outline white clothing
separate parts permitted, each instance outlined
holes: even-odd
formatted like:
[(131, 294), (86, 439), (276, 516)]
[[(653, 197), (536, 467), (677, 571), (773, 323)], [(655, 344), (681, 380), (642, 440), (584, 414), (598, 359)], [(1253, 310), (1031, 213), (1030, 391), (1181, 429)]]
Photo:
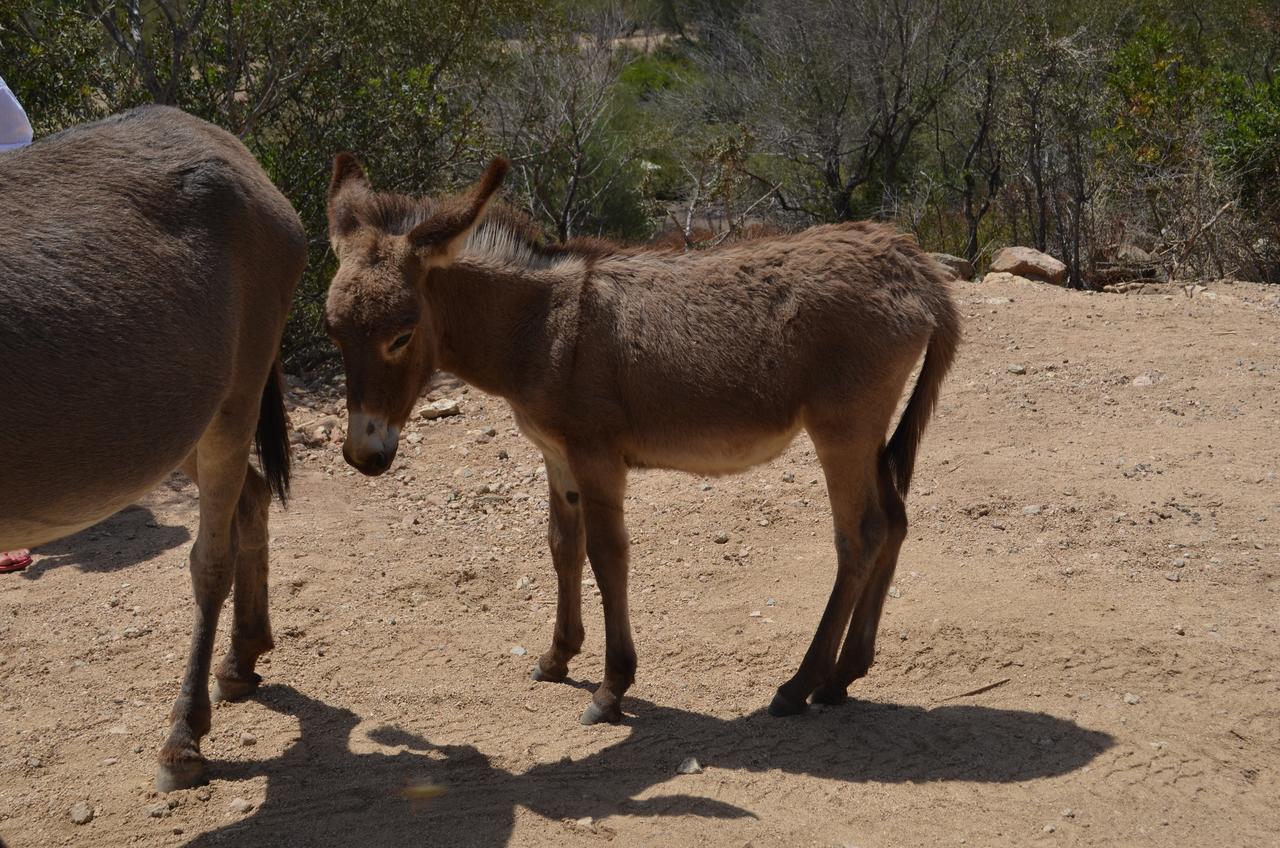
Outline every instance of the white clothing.
[(10, 150), (23, 147), (31, 143), (33, 135), (32, 127), (25, 112), (2, 78), (0, 78), (0, 151)]

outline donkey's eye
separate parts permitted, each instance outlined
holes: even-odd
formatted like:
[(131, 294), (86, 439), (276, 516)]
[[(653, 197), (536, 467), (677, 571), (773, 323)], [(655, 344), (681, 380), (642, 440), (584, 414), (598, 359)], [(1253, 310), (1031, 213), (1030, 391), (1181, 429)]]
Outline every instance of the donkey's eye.
[(410, 340), (414, 332), (410, 331), (403, 334), (398, 337), (392, 342), (388, 348), (389, 352), (394, 352), (403, 348)]

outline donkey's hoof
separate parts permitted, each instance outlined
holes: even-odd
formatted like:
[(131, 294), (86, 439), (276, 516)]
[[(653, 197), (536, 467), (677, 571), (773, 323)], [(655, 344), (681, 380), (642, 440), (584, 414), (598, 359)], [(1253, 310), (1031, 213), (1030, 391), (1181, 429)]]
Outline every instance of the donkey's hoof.
[(603, 722), (607, 723), (616, 724), (622, 720), (620, 705), (616, 702), (609, 706), (603, 707), (593, 700), (583, 713), (580, 719), (581, 725), (588, 726)]
[(252, 694), (258, 687), (262, 679), (260, 675), (251, 672), (247, 678), (215, 677), (210, 698), (214, 701), (235, 701)]
[(797, 715), (805, 710), (806, 704), (804, 700), (797, 701), (785, 696), (780, 689), (775, 695), (770, 704), (768, 710), (770, 715), (776, 717), (783, 717)]
[(816, 704), (833, 705), (842, 704), (848, 700), (847, 688), (838, 688), (831, 686), (823, 685), (813, 692), (811, 696), (811, 701)]
[(536, 682), (550, 682), (557, 683), (562, 682), (566, 679), (568, 671), (567, 667), (558, 669), (553, 667), (551, 670), (546, 670), (540, 660), (531, 670), (531, 679)]
[(155, 787), (158, 792), (167, 792), (195, 787), (207, 783), (205, 759), (197, 753), (185, 752), (181, 757), (172, 762), (162, 762), (158, 767), (155, 780)]

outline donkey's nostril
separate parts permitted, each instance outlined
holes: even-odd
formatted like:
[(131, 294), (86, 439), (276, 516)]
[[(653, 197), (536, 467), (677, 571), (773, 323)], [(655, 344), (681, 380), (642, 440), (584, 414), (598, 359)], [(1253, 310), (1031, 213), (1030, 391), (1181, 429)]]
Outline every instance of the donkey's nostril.
[(371, 421), (367, 424), (366, 431), (366, 435), (373, 435), (375, 431), (375, 424)]

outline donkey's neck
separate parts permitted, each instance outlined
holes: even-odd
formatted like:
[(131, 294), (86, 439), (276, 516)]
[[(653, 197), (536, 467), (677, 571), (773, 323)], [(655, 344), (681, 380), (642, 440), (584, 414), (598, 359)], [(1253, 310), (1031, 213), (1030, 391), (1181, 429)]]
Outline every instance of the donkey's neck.
[(514, 400), (530, 389), (546, 369), (551, 317), (562, 276), (553, 269), (530, 270), (470, 261), (463, 254), (450, 268), (433, 270), (425, 288), (434, 325), (436, 367), (452, 373), (483, 391)]

